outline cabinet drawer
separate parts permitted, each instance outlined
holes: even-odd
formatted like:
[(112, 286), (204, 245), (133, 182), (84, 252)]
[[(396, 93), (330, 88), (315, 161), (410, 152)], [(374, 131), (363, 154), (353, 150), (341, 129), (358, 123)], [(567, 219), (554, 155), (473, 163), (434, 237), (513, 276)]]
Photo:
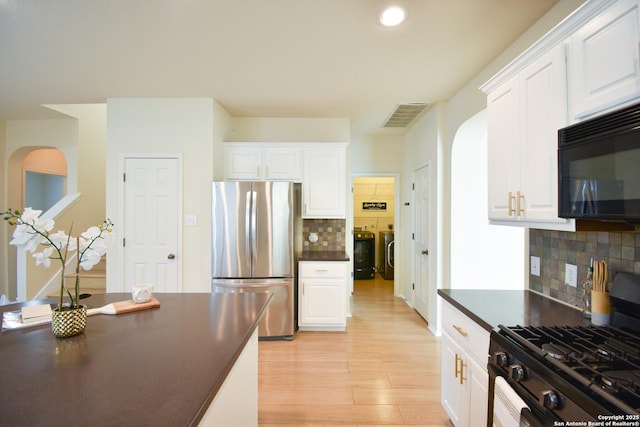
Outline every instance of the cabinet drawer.
[(489, 335), (491, 334), (457, 309), (445, 301), (443, 304), (443, 331), (449, 335), (465, 349), (482, 367), (486, 366), (489, 349)]
[(299, 277), (324, 277), (345, 278), (347, 273), (347, 263), (342, 261), (322, 261), (318, 262), (314, 261), (304, 261), (299, 263)]

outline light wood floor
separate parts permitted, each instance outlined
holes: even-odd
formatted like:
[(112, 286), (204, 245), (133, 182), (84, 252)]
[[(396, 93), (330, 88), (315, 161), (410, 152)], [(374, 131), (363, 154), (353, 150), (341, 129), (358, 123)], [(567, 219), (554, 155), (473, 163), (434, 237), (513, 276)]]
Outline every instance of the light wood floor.
[(376, 279), (355, 281), (352, 314), (348, 320), (346, 332), (299, 332), (293, 341), (259, 341), (259, 423), (260, 427), (305, 426), (401, 426), (405, 425), (430, 426), (452, 426), (440, 403), (440, 341), (427, 328), (426, 322), (402, 300), (393, 296), (393, 282)]

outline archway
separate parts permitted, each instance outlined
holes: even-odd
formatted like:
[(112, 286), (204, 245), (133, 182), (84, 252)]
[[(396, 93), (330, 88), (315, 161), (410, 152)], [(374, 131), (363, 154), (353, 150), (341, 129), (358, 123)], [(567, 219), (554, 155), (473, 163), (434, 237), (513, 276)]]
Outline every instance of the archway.
[[(22, 209), (27, 206), (27, 200), (42, 203), (41, 207), (29, 206), (35, 209), (47, 210), (65, 194), (66, 190), (67, 162), (65, 156), (59, 149), (53, 147), (30, 146), (17, 149), (8, 159), (7, 180), (8, 184), (7, 195), (7, 208)], [(7, 293), (10, 300), (15, 300), (17, 293), (16, 249), (12, 246), (7, 247)], [(27, 174), (34, 174), (35, 179), (29, 179)], [(8, 234), (6, 243), (11, 240), (11, 234)], [(32, 195), (27, 197), (27, 191)], [(52, 196), (53, 191), (57, 194)]]

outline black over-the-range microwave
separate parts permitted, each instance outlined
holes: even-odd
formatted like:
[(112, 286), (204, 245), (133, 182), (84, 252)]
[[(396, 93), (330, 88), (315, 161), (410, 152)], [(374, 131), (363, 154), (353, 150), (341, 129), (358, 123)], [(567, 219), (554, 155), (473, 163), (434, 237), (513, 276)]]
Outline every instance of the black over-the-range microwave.
[(558, 216), (564, 218), (612, 220), (640, 223), (640, 103), (632, 105), (558, 130), (558, 193), (559, 201)]

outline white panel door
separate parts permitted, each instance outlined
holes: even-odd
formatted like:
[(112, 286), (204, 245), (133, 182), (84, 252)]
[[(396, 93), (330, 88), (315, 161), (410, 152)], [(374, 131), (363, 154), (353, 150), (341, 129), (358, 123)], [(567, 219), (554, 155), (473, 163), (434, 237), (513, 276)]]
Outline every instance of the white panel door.
[(153, 283), (155, 292), (178, 292), (182, 289), (178, 275), (179, 249), (179, 238), (178, 231), (180, 210), (178, 192), (178, 158), (126, 158), (125, 163), (125, 179), (124, 270), (125, 290), (130, 290), (134, 283)]
[[(415, 171), (413, 179), (414, 185), (414, 278), (415, 309), (428, 321), (435, 316), (435, 312), (429, 315), (430, 284), (429, 286), (429, 167), (425, 166)], [(435, 298), (435, 292), (432, 297)]]

